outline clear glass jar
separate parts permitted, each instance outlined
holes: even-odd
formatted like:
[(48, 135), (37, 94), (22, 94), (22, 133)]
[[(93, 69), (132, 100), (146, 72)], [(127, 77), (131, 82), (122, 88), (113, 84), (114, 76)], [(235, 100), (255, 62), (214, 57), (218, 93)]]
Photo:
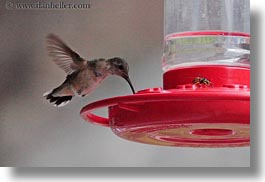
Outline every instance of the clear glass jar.
[(250, 61), (250, 4), (249, 0), (169, 0), (165, 0), (165, 32), (164, 53), (162, 58), (164, 71), (177, 67), (191, 66), (196, 65), (218, 65), (241, 66), (250, 67)]

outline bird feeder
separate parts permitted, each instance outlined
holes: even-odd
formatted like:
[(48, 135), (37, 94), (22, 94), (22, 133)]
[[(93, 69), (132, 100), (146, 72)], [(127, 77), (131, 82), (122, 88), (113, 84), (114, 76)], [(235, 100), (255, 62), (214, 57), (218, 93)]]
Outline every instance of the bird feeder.
[[(194, 0), (165, 0), (164, 47), (164, 53), (162, 57), (162, 67), (164, 71), (163, 80), (163, 87), (151, 88), (140, 90), (136, 94), (105, 99), (87, 105), (81, 111), (81, 116), (87, 121), (109, 127), (118, 136), (131, 141), (149, 144), (169, 146), (198, 147), (232, 147), (249, 146), (250, 141), (250, 51), (249, 0), (206, 0), (202, 1)], [(92, 111), (104, 107), (108, 107), (108, 118), (95, 115)]]

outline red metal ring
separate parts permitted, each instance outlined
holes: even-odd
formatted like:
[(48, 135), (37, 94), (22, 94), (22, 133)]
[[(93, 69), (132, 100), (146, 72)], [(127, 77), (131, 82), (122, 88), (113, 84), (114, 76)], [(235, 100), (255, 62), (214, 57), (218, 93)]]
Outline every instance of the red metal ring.
[(174, 37), (178, 37), (193, 36), (202, 36), (211, 35), (215, 36), (213, 35), (229, 36), (235, 36), (250, 37), (250, 34), (249, 33), (239, 32), (233, 32), (217, 31), (199, 31), (195, 32), (187, 32), (173, 33), (166, 36), (165, 35), (165, 40), (167, 40)]

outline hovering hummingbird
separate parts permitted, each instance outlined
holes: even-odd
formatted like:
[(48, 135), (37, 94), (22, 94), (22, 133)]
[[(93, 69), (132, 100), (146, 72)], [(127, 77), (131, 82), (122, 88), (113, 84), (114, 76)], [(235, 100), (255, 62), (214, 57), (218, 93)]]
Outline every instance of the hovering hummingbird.
[(89, 94), (95, 90), (102, 82), (106, 78), (111, 75), (117, 75), (125, 79), (129, 84), (131, 88), (133, 93), (135, 93), (133, 86), (128, 75), (129, 67), (127, 62), (121, 58), (116, 57), (109, 59), (105, 59), (103, 58), (91, 60), (86, 60), (81, 57), (64, 43), (63, 41), (56, 36), (50, 33), (47, 38), (47, 48), (49, 55), (53, 58), (53, 62), (56, 64), (67, 73), (66, 79), (61, 85), (54, 89), (48, 92), (44, 93), (44, 97), (56, 106), (63, 106), (67, 104), (76, 94), (83, 97)]

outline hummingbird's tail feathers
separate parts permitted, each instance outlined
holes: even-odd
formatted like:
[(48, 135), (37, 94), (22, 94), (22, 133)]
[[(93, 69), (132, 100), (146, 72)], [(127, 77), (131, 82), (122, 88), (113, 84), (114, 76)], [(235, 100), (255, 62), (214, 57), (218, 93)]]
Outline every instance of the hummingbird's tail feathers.
[(52, 93), (53, 90), (51, 90), (49, 91), (44, 93), (43, 96), (44, 97), (46, 98), (50, 93)]
[(48, 100), (49, 100), (50, 103), (54, 103), (54, 106), (59, 107), (65, 106), (65, 105), (69, 103), (73, 96), (53, 96), (53, 95), (55, 91), (55, 88), (54, 90), (44, 93), (43, 96)]

